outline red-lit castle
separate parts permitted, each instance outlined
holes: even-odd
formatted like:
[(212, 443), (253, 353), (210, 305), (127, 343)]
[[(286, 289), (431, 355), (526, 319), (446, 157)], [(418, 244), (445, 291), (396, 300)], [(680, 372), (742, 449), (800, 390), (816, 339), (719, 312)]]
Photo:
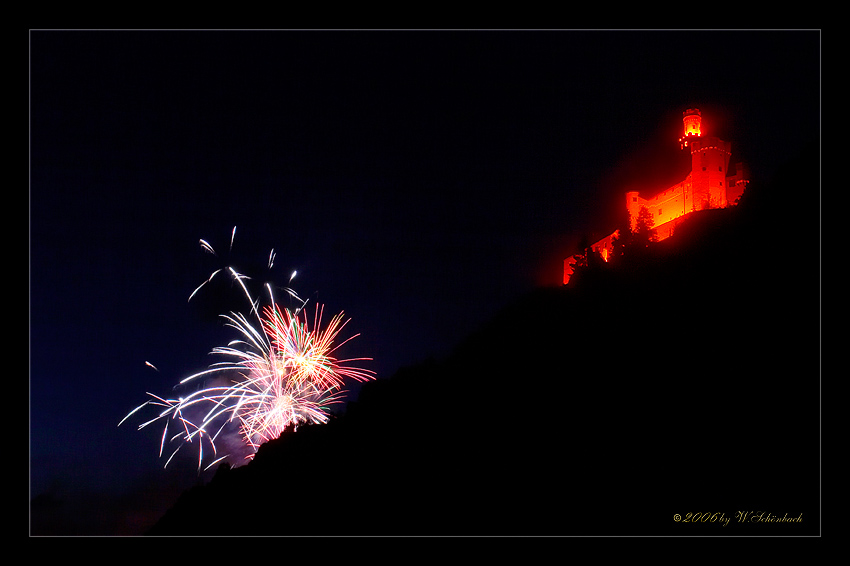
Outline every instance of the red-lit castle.
[[(688, 109), (683, 114), (684, 131), (679, 141), (682, 150), (689, 150), (691, 155), (691, 171), (684, 180), (650, 197), (644, 198), (636, 190), (625, 194), (632, 230), (634, 230), (640, 210), (645, 207), (652, 216), (658, 240), (663, 240), (672, 235), (675, 227), (693, 213), (703, 210), (721, 208), (736, 205), (748, 182), (749, 176), (743, 163), (737, 163), (734, 173), (730, 174), (731, 143), (716, 138), (702, 135), (701, 115), (699, 109)], [(613, 249), (612, 241), (618, 235), (616, 231), (589, 246), (593, 252), (598, 253), (606, 262)], [(568, 284), (577, 256), (571, 256), (564, 260), (564, 284)]]

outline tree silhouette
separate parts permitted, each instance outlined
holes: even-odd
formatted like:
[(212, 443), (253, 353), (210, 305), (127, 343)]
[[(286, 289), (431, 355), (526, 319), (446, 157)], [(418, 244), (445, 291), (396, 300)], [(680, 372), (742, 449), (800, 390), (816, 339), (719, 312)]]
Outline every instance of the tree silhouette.
[(590, 247), (588, 236), (585, 233), (581, 238), (578, 245), (579, 252), (575, 255), (576, 261), (573, 267), (575, 273), (588, 266), (588, 251)]
[(658, 241), (658, 237), (654, 225), (654, 220), (651, 213), (646, 207), (642, 206), (637, 217), (636, 227), (632, 235), (632, 242), (634, 249), (641, 250), (648, 248), (653, 243)]
[(635, 229), (632, 231), (631, 215), (627, 210), (619, 218), (615, 237), (612, 240), (612, 249), (607, 262), (613, 266), (620, 265), (624, 259), (642, 256), (642, 252), (652, 244), (658, 241), (657, 233), (654, 227), (654, 220), (650, 211), (645, 207), (641, 207), (635, 223)]
[(574, 255), (576, 261), (573, 265), (573, 271), (569, 281), (575, 285), (577, 281), (589, 277), (603, 269), (606, 263), (598, 251), (593, 250), (592, 246), (589, 242), (589, 237), (585, 234), (581, 238), (579, 242), (579, 252)]
[(631, 216), (627, 209), (619, 217), (616, 233), (612, 241), (612, 249), (608, 261), (613, 265), (617, 265), (625, 254), (632, 244)]

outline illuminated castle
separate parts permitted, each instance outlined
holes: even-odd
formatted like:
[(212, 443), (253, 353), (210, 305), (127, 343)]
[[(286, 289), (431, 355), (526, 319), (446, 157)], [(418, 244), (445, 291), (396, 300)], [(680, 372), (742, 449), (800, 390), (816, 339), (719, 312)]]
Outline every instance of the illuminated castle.
[[(658, 241), (672, 236), (676, 226), (692, 214), (702, 210), (721, 208), (736, 205), (748, 182), (749, 176), (743, 163), (737, 163), (734, 173), (730, 174), (731, 143), (715, 137), (703, 136), (701, 115), (699, 109), (688, 109), (683, 114), (684, 131), (679, 141), (681, 150), (691, 151), (691, 171), (682, 181), (650, 197), (643, 198), (636, 190), (625, 193), (626, 205), (631, 223), (631, 229), (635, 230), (638, 216), (642, 208), (646, 208), (653, 220)], [(618, 235), (616, 231), (589, 246), (591, 250), (600, 255), (606, 262), (613, 249), (613, 240)], [(577, 256), (571, 256), (564, 260), (564, 284), (568, 284)]]

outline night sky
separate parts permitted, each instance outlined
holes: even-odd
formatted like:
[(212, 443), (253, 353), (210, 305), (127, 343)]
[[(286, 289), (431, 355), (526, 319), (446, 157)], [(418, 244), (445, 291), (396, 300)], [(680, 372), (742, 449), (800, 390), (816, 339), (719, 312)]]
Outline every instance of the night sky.
[[(401, 367), (442, 356), (501, 307), (535, 287), (560, 284), (563, 257), (573, 253), (580, 238), (607, 235), (625, 190), (663, 188), (684, 177), (677, 141), (685, 108), (700, 107), (707, 132), (732, 142), (733, 160), (746, 159), (755, 179), (771, 180), (804, 143), (820, 136), (820, 33), (813, 31), (31, 31), (29, 50), (29, 444), (30, 494), (84, 492), (88, 501), (115, 501), (146, 485), (181, 485), (157, 457), (158, 427), (137, 431), (134, 423), (116, 425), (151, 392), (166, 395), (179, 380), (213, 362), (207, 352), (233, 338), (217, 317), (238, 292), (222, 284), (188, 303), (190, 293), (225, 262), (256, 278), (285, 285), (296, 269), (292, 287), (303, 297), (325, 305), (327, 316), (345, 310), (348, 334), (360, 333), (344, 352), (375, 359), (364, 365), (386, 379)], [(212, 243), (221, 257), (204, 253), (200, 238)], [(271, 271), (266, 264), (272, 248), (277, 255)]]

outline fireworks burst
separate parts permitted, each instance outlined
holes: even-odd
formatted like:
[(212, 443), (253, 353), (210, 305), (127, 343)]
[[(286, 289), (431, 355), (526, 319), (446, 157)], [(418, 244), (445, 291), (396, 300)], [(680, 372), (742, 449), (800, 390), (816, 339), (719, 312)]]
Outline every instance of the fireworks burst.
[[(207, 468), (229, 456), (219, 455), (216, 442), (225, 430), (237, 427), (243, 445), (248, 447), (250, 459), (262, 443), (278, 437), (286, 427), (307, 423), (326, 423), (330, 417), (330, 405), (342, 402), (346, 392), (343, 388), (348, 379), (363, 382), (374, 378), (374, 372), (350, 364), (371, 358), (336, 359), (335, 352), (358, 334), (339, 342), (340, 334), (348, 322), (340, 312), (322, 328), (323, 306), (315, 305), (311, 325), (304, 302), (289, 288), (283, 289), (301, 304), (294, 310), (283, 308), (275, 302), (271, 285), (266, 283), (269, 305), (259, 309), (260, 300), (251, 297), (244, 282), (248, 278), (229, 267), (217, 270), (190, 295), (190, 299), (219, 273), (226, 272), (239, 284), (251, 306), (249, 316), (234, 312), (222, 316), (227, 326), (236, 330), (241, 335), (226, 346), (214, 348), (211, 353), (228, 358), (182, 380), (175, 388), (219, 375), (225, 377), (225, 384), (209, 386), (176, 398), (168, 398), (148, 393), (150, 399), (130, 412), (119, 425), (147, 406), (160, 407), (157, 415), (139, 425), (139, 430), (157, 422), (164, 426), (160, 442), (160, 457), (164, 454), (168, 445), (178, 444), (166, 461), (165, 467), (182, 447), (190, 444), (197, 447), (199, 470), (206, 456), (214, 458)], [(199, 240), (203, 249), (215, 255), (213, 247), (204, 240)], [(275, 254), (271, 251), (269, 267)]]

